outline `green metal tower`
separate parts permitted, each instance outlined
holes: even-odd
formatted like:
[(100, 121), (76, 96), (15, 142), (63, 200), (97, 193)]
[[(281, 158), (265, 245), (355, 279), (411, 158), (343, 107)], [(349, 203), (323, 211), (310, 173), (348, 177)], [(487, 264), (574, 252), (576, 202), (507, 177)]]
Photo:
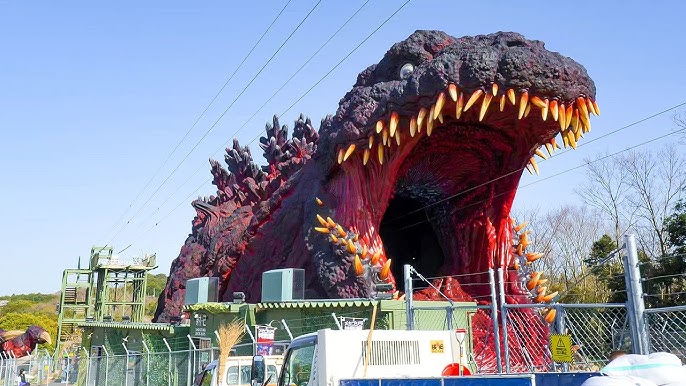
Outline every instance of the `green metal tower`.
[(66, 269), (63, 273), (61, 297), (59, 308), (57, 349), (59, 353), (62, 343), (75, 333), (78, 323), (89, 321), (110, 322), (143, 322), (145, 307), (145, 299), (147, 283), (147, 273), (156, 268), (156, 254), (148, 255), (129, 262), (120, 261), (118, 257), (113, 254), (113, 247), (94, 247), (91, 249), (88, 269), (81, 269), (80, 260), (78, 269)]

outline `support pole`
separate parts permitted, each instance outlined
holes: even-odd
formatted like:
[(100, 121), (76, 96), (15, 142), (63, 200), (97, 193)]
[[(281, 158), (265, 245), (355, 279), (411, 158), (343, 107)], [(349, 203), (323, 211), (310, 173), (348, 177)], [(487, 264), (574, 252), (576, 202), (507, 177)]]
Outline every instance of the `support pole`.
[(281, 319), (281, 322), (284, 328), (289, 336), (291, 341), (293, 340), (293, 336), (285, 320), (286, 319)]
[(343, 329), (341, 324), (336, 314), (332, 312), (331, 315), (334, 320), (335, 323), (339, 331)]
[(164, 342), (168, 350), (168, 372), (167, 370), (168, 376), (167, 375), (168, 380), (168, 386), (171, 386), (172, 382), (171, 378), (172, 374), (172, 351), (166, 339), (167, 338), (163, 338), (163, 342)]
[(149, 386), (149, 382), (150, 364), (150, 352), (145, 340), (142, 340), (141, 342), (146, 352), (146, 386)]
[(128, 372), (129, 368), (128, 367), (129, 361), (129, 357), (130, 353), (127, 347), (123, 341), (122, 344), (126, 354), (125, 367), (124, 382), (124, 386), (128, 386)]
[(404, 270), (404, 288), (405, 294), (406, 316), (406, 330), (414, 330), (413, 296), (412, 275), (412, 266), (407, 264), (403, 266)]
[(627, 292), (627, 304), (632, 336), (632, 348), (634, 353), (645, 355), (649, 353), (649, 349), (647, 346), (647, 334), (645, 322), (645, 308), (643, 298), (643, 294), (637, 249), (634, 234), (629, 234), (624, 236), (625, 240), (626, 253), (623, 257), (624, 268), (625, 272), (625, 280)]
[(497, 367), (498, 373), (502, 373), (502, 362), (501, 355), (500, 338), (498, 322), (498, 311), (495, 284), (494, 272), (492, 268), (488, 270), (490, 291), (491, 297), (491, 318), (493, 323), (494, 333), (494, 343), (497, 362)]
[(106, 385), (110, 384), (108, 382), (109, 364), (109, 354), (105, 346), (104, 345), (101, 347), (104, 352), (105, 352), (106, 357), (105, 370), (105, 385)]
[(503, 345), (505, 364), (505, 372), (509, 374), (511, 370), (510, 366), (509, 345), (509, 339), (507, 327), (507, 319), (508, 317), (506, 303), (504, 286), (505, 282), (504, 277), (504, 272), (503, 268), (499, 268), (497, 272), (498, 272), (498, 285), (500, 304), (500, 313), (502, 329), (503, 339)]

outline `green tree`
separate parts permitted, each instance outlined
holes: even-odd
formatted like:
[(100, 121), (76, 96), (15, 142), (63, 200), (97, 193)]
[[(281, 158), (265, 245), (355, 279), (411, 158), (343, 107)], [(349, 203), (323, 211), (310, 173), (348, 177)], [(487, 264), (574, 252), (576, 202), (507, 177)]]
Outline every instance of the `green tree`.
[(649, 307), (666, 307), (686, 304), (686, 202), (680, 201), (675, 206), (674, 212), (665, 219), (665, 227), (667, 234), (668, 254), (652, 261), (643, 267), (643, 275), (646, 279), (644, 283), (644, 288), (647, 295), (646, 302)]
[(626, 288), (623, 273), (623, 268), (621, 263), (614, 257), (607, 260), (608, 256), (617, 249), (617, 245), (614, 239), (608, 234), (604, 234), (602, 237), (593, 243), (590, 254), (585, 261), (586, 265), (591, 269), (592, 273), (600, 282), (604, 283), (610, 293), (607, 301), (622, 303), (626, 301)]
[(164, 289), (166, 285), (167, 281), (167, 276), (162, 273), (156, 275), (150, 274), (147, 275), (147, 291), (146, 295), (151, 296), (158, 296)]

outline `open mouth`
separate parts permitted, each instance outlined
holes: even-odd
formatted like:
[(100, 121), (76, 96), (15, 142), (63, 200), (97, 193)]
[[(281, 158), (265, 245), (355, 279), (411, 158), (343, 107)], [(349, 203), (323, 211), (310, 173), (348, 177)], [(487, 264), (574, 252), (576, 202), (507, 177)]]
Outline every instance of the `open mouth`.
[[(547, 302), (552, 298), (541, 291), (527, 270), (517, 270), (541, 256), (527, 249), (529, 234), (511, 220), (510, 210), (522, 172), (526, 167), (533, 173), (539, 172), (535, 157), (545, 158), (561, 145), (573, 147), (590, 129), (590, 115), (599, 113), (596, 101), (581, 95), (565, 100), (491, 84), (468, 91), (453, 83), (434, 97), (396, 108), (382, 115), (375, 124), (368, 128), (364, 137), (339, 145), (336, 155), (340, 175), (333, 178), (330, 187), (331, 196), (348, 198), (336, 201), (332, 216), (318, 215), (316, 231), (325, 234), (332, 252), (349, 265), (351, 276), (371, 294), (377, 291), (395, 292), (403, 276), (403, 264), (409, 264), (426, 277), (459, 276), (459, 280), (435, 279), (433, 284), (444, 294), (455, 300), (479, 300), (490, 294), (486, 271), (503, 267), (522, 284), (508, 287), (509, 300), (522, 303), (528, 299)], [(439, 299), (444, 297), (432, 288), (414, 293), (414, 299)]]

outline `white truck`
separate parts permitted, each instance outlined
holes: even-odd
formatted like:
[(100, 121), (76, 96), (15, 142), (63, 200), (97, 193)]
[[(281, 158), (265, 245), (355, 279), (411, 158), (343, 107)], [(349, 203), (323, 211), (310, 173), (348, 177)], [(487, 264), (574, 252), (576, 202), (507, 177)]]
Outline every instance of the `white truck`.
[(466, 343), (464, 337), (453, 331), (410, 331), (376, 330), (371, 333), (367, 330), (330, 330), (326, 329), (299, 337), (293, 340), (285, 354), (283, 367), (278, 380), (278, 386), (338, 386), (340, 380), (346, 379), (377, 378), (441, 377), (445, 367), (462, 365), (463, 372), (468, 374)]

